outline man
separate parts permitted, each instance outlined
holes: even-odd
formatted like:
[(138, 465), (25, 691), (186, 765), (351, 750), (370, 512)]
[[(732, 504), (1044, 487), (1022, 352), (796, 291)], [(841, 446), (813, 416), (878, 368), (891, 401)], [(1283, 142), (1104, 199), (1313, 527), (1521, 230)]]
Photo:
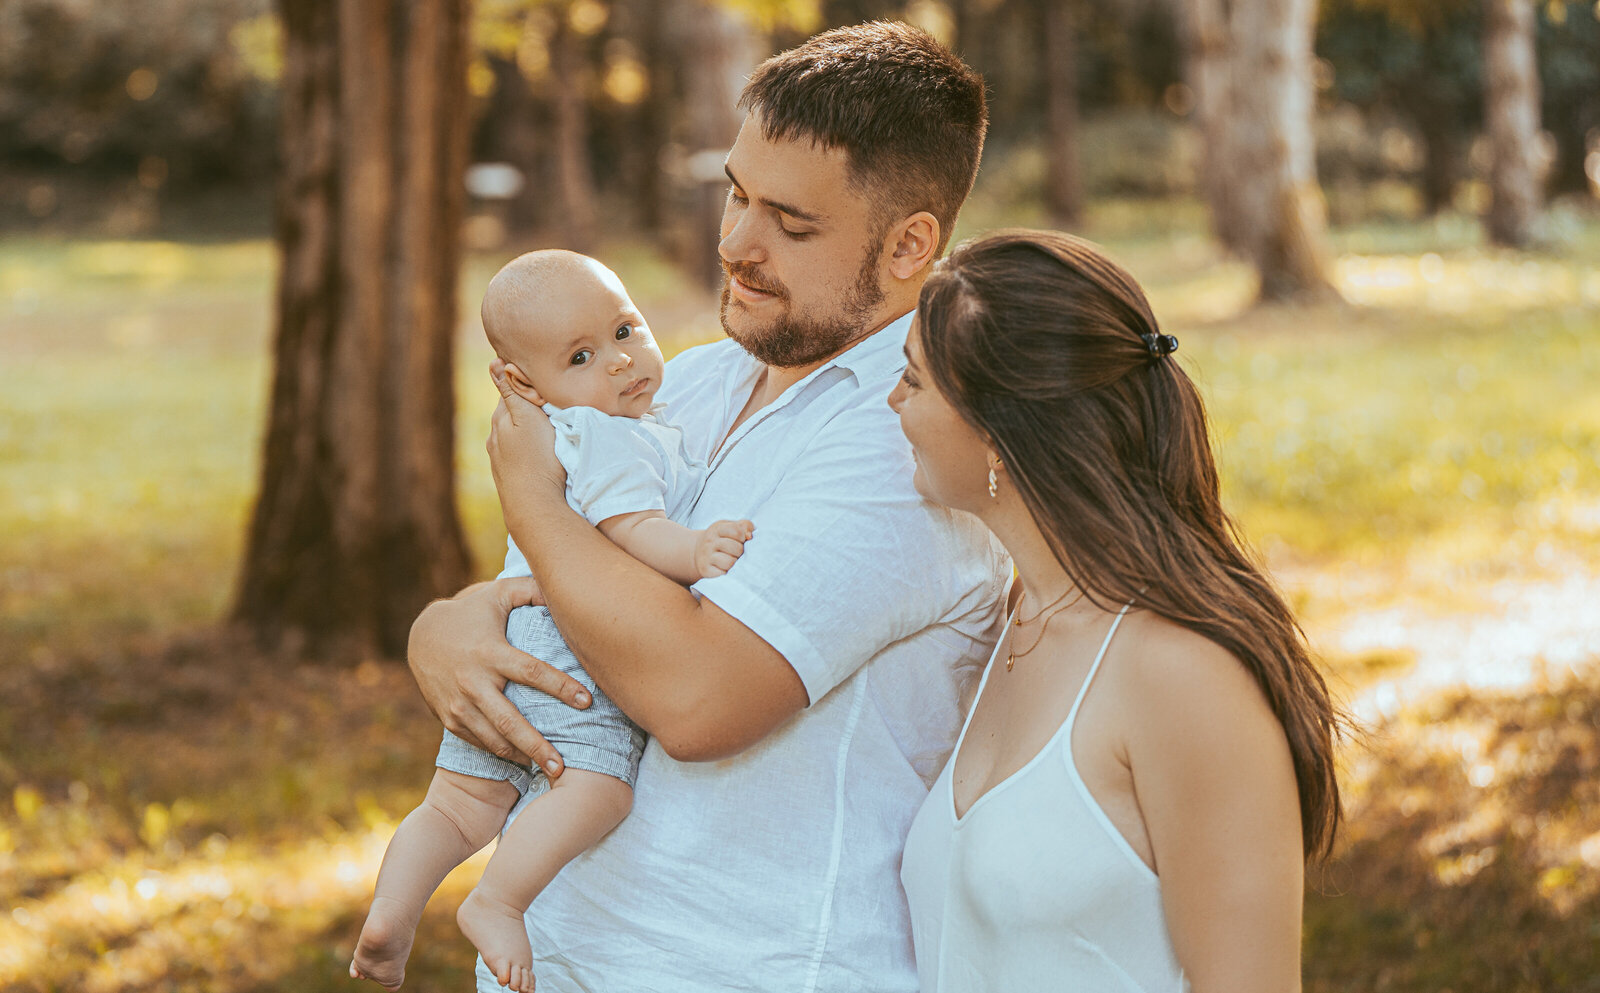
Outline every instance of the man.
[[(650, 734), (631, 815), (602, 843), (566, 867), (526, 916), (540, 990), (915, 990), (916, 979), (897, 865), (909, 822), (949, 753), (959, 721), (958, 690), (983, 660), (994, 633), (1006, 562), (978, 523), (922, 502), (913, 491), (910, 450), (884, 400), (904, 366), (902, 348), (921, 285), (944, 246), (975, 175), (986, 125), (982, 80), (922, 31), (879, 22), (827, 32), (757, 68), (740, 102), (749, 114), (726, 162), (730, 183), (719, 248), (728, 276), (721, 319), (730, 340), (691, 350), (672, 361), (658, 397), (712, 467), (687, 524), (718, 518), (752, 518), (757, 533), (732, 571), (684, 590), (641, 566), (568, 511), (546, 420), (506, 390), (488, 444), (509, 530), (529, 560), (538, 588), (488, 584), (428, 607), (413, 630), (411, 660), (425, 698), (453, 731), (505, 756), (525, 755), (555, 770), (555, 753), (517, 717), (498, 692), (508, 678), (581, 704), (574, 684), (504, 645), (505, 612), (540, 596), (599, 685)], [(498, 988), (480, 968), (480, 990)]]

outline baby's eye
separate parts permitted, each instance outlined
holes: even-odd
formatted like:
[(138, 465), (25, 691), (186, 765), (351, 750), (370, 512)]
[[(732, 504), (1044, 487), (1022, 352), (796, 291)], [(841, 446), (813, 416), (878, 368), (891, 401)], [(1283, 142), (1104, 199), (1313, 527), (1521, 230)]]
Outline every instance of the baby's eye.
[(632, 335), (634, 328), (632, 324), (628, 323), (624, 323), (616, 329), (615, 336), (619, 341), (628, 339)]
[(579, 351), (572, 356), (570, 360), (570, 365), (578, 366), (587, 363), (593, 354), (590, 350), (585, 349)]

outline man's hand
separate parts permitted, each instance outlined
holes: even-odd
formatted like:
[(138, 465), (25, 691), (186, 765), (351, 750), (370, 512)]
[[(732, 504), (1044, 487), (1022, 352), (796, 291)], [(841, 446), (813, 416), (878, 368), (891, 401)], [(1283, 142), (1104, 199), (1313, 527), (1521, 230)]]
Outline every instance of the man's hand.
[(580, 683), (551, 666), (512, 647), (505, 639), (506, 618), (514, 607), (544, 603), (537, 585), (531, 578), (497, 580), (468, 587), (451, 599), (435, 601), (423, 610), (411, 628), (407, 660), (426, 703), (447, 728), (460, 737), (512, 762), (532, 761), (554, 778), (562, 771), (561, 758), (554, 748), (529, 724), (503, 694), (505, 683), (514, 681), (539, 690), (579, 708), (588, 707), (591, 698)]
[(489, 371), (502, 400), (491, 417), (491, 427), (486, 446), (506, 525), (514, 533), (518, 532), (516, 514), (537, 513), (533, 508), (538, 497), (547, 496), (564, 501), (566, 473), (554, 453), (555, 432), (543, 410), (514, 389), (505, 363), (497, 357), (490, 364)]
[(742, 554), (745, 544), (753, 535), (754, 525), (748, 520), (723, 520), (715, 522), (700, 532), (694, 548), (694, 565), (700, 576), (706, 578), (720, 576), (728, 572)]

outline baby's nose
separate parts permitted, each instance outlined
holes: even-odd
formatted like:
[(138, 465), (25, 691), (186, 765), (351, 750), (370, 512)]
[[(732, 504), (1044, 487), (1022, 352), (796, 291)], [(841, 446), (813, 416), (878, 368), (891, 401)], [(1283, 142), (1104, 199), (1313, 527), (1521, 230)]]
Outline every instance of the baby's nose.
[(615, 354), (612, 363), (612, 368), (619, 371), (629, 368), (633, 363), (633, 359), (626, 351), (619, 349)]

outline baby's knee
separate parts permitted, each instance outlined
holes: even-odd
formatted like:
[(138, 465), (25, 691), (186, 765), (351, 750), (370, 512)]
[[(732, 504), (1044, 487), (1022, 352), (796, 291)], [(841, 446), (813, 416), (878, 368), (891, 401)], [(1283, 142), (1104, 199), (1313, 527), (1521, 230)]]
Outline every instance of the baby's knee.
[(464, 840), (482, 846), (499, 833), (509, 812), (520, 798), (516, 787), (507, 781), (480, 778), (437, 768), (424, 802), (459, 830)]

